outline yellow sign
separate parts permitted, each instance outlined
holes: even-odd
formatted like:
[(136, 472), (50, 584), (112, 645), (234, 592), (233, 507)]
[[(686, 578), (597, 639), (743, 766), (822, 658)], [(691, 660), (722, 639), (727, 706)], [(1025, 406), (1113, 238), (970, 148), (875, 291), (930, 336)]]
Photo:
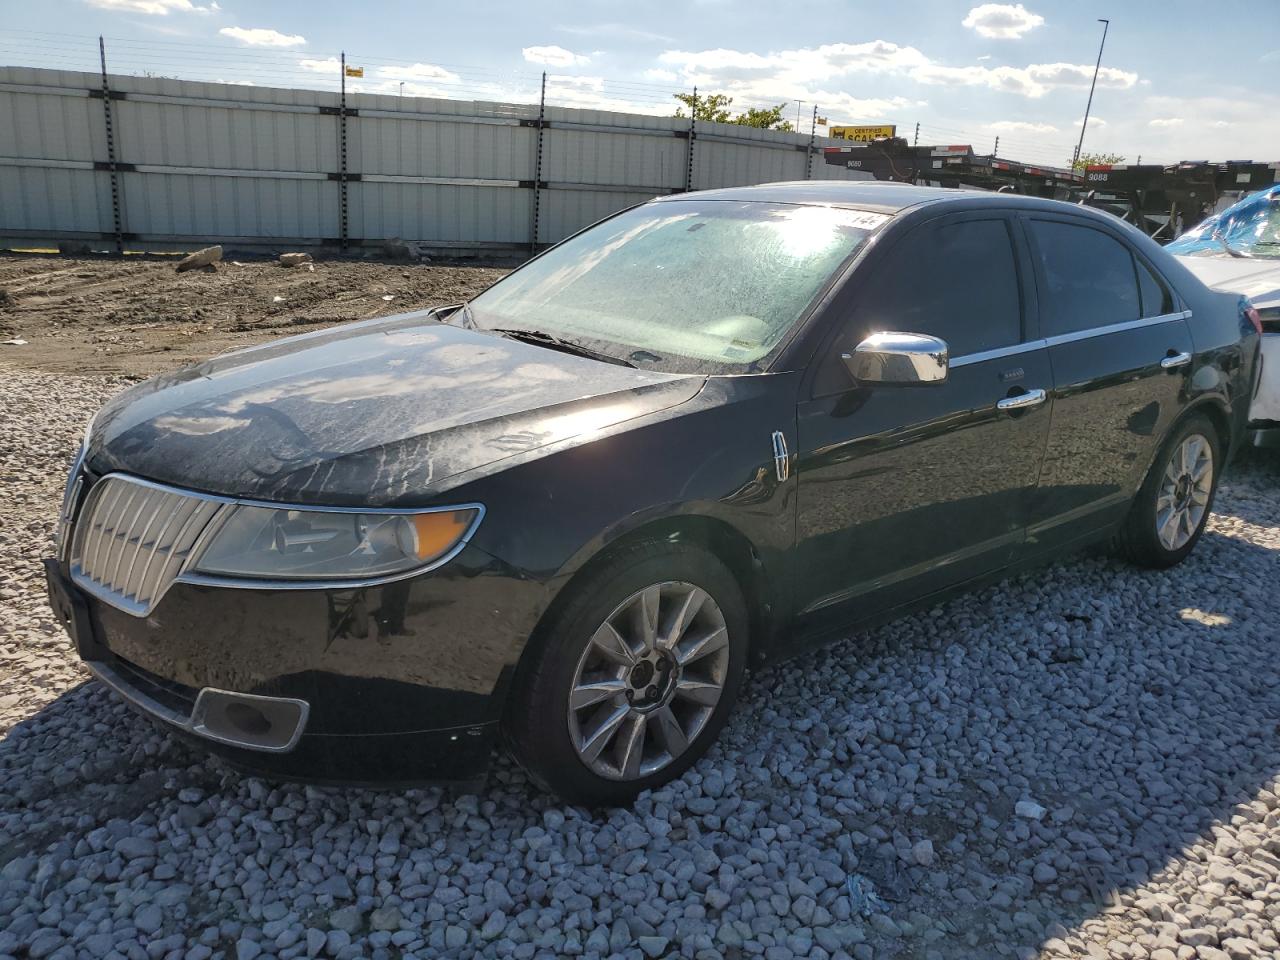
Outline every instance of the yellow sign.
[(829, 129), (829, 136), (839, 139), (857, 142), (870, 142), (878, 138), (896, 136), (896, 125), (873, 125), (869, 126), (834, 126)]
[(359, 67), (347, 66), (345, 69), (346, 76), (361, 78), (364, 76), (364, 71), (363, 67)]

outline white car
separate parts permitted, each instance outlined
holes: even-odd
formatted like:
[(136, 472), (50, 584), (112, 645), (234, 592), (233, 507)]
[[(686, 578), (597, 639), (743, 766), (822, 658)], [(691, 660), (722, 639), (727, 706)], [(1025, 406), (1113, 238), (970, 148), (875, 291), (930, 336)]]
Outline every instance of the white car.
[(1173, 254), (1206, 285), (1221, 290), (1243, 294), (1252, 302), (1262, 327), (1262, 368), (1258, 388), (1250, 409), (1250, 427), (1257, 446), (1280, 446), (1280, 183), (1249, 195), (1228, 209), (1208, 219), (1166, 247)]

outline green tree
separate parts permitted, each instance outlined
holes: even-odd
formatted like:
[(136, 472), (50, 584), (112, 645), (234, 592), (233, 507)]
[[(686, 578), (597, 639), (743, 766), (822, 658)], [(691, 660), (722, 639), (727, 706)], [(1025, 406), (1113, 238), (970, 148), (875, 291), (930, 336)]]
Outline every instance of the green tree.
[(686, 108), (691, 112), (694, 119), (699, 121), (736, 124), (758, 128), (790, 131), (794, 129), (790, 123), (782, 118), (785, 103), (767, 109), (753, 108), (734, 116), (729, 112), (734, 98), (721, 94), (697, 95), (690, 93), (679, 93), (673, 95), (682, 105), (675, 110), (675, 117), (689, 117)]
[(1094, 153), (1082, 152), (1074, 162), (1073, 169), (1079, 172), (1083, 172), (1087, 166), (1124, 163), (1125, 159), (1124, 155), (1104, 153)]

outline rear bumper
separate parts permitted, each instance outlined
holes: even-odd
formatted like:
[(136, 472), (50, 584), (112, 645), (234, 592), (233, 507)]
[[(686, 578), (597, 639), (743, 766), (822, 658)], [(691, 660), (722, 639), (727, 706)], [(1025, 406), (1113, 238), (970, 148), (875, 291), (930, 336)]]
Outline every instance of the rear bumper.
[(120, 697), (176, 735), (257, 773), (293, 780), (354, 783), (474, 782), (484, 776), (495, 742), (510, 675), (536, 618), (541, 591), (481, 551), (469, 547), (442, 570), (396, 584), (345, 591), (273, 591), (176, 584), (148, 617), (136, 617), (80, 591), (57, 560), (45, 560), (51, 603), (90, 670)]

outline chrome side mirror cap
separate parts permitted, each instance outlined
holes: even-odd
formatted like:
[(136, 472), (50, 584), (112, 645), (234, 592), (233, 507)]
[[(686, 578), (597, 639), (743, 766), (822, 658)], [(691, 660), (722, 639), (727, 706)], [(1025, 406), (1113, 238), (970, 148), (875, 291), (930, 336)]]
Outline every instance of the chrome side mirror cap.
[(948, 348), (946, 342), (937, 337), (903, 332), (882, 332), (872, 334), (856, 346), (852, 353), (842, 353), (842, 360), (855, 380), (863, 384), (885, 384), (908, 385), (940, 383), (946, 380), (948, 371)]

